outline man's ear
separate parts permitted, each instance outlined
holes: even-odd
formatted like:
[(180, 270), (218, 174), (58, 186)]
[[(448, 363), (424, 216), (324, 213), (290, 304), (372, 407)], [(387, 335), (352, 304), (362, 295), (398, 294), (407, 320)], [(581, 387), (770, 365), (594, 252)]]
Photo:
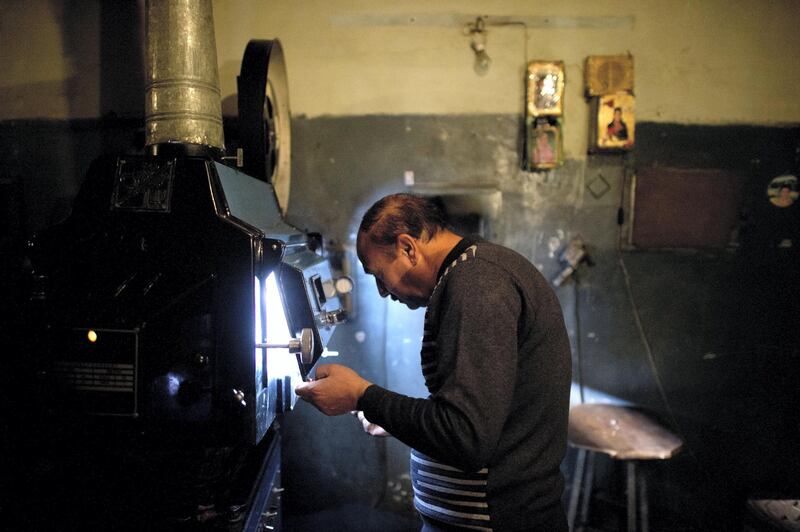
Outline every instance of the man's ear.
[(397, 236), (397, 253), (407, 255), (412, 264), (416, 264), (418, 257), (417, 239), (408, 234), (404, 233)]

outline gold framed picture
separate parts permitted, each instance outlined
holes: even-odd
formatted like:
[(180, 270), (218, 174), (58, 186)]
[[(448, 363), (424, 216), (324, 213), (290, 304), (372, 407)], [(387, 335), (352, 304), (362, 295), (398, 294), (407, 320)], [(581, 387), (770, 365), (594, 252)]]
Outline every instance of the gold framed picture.
[(621, 92), (634, 92), (634, 64), (632, 55), (604, 55), (602, 56), (587, 56), (585, 68), (586, 95), (590, 97)]
[(528, 147), (529, 145), (528, 158), (530, 169), (546, 169), (553, 168), (559, 165), (561, 160), (561, 132), (558, 124), (551, 123), (546, 119), (540, 119), (532, 122), (528, 136)]
[(530, 61), (527, 67), (527, 111), (529, 115), (534, 117), (543, 116), (560, 116), (563, 112), (563, 99), (565, 79), (564, 72), (564, 63), (560, 61)]
[(628, 150), (634, 147), (635, 139), (635, 100), (632, 94), (625, 92), (619, 92), (614, 94), (599, 96), (596, 100), (595, 127), (591, 129), (595, 131), (594, 145), (599, 149), (604, 150)]

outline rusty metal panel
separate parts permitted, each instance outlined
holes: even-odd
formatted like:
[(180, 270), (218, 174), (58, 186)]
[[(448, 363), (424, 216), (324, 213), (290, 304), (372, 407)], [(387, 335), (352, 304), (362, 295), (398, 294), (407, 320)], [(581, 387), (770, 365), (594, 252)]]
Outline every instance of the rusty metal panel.
[(637, 170), (633, 193), (633, 225), (630, 243), (639, 248), (695, 248), (724, 247), (730, 244), (735, 237), (742, 192), (743, 178), (739, 173), (721, 169), (663, 168), (650, 167)]

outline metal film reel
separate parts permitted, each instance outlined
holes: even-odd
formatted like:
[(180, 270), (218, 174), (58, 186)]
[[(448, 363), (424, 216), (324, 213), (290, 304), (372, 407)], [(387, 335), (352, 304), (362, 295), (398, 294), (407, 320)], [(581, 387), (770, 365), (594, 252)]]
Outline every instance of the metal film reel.
[(291, 175), (291, 126), (286, 69), (282, 48), (278, 40), (250, 40), (245, 51), (238, 81), (238, 109), (240, 145), (243, 150), (243, 169), (247, 174), (272, 184), (281, 211), (285, 215), (288, 209)]

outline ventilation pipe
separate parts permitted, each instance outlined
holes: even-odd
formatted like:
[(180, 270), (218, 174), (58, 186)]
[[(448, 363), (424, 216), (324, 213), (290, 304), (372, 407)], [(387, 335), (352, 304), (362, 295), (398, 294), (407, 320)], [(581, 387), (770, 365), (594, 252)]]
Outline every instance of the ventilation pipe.
[(146, 144), (155, 155), (159, 146), (183, 144), (190, 148), (210, 151), (220, 157), (224, 151), (224, 142), (212, 4), (211, 0), (147, 0), (146, 5), (146, 59), (145, 112)]

